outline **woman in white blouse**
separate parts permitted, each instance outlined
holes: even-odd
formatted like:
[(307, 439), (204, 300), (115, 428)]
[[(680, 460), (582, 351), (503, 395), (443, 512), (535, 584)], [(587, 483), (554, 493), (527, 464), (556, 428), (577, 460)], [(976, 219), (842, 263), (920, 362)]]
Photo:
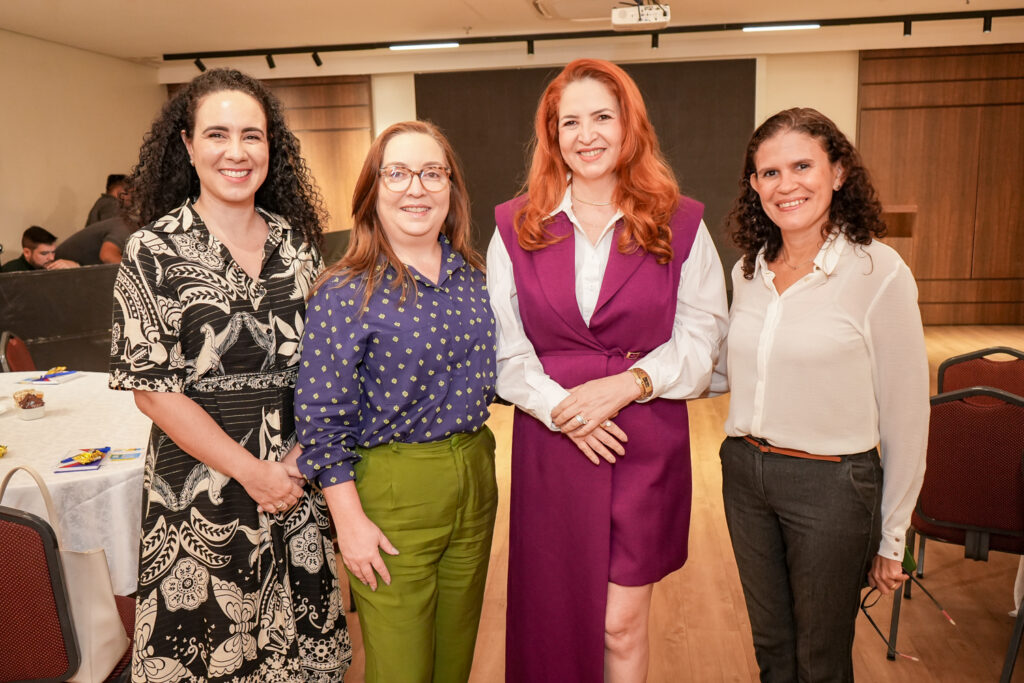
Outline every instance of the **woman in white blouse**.
[(724, 335), (727, 315), (722, 267), (702, 218), (702, 205), (679, 194), (673, 174), (661, 156), (639, 89), (621, 68), (600, 60), (575, 60), (547, 85), (535, 119), (536, 144), (528, 184), (529, 193), (496, 207), (497, 232), (488, 250), (488, 284), (498, 329), (498, 393), (517, 405), (513, 432), (506, 660), (507, 682), (571, 683), (643, 681), (647, 671), (647, 621), (652, 585), (685, 562), (690, 506), (690, 475), (686, 401), (706, 392)]
[(734, 294), (728, 339), (728, 376), (732, 394), (721, 454), (725, 511), (746, 601), (762, 681), (853, 681), (852, 648), (860, 592), (865, 580), (885, 595), (901, 586), (905, 534), (923, 477), (929, 412), (927, 362), (914, 278), (895, 250), (875, 240), (885, 233), (880, 204), (857, 151), (831, 120), (812, 109), (790, 109), (774, 115), (756, 130), (747, 148), (741, 194), (732, 213), (735, 242), (745, 254), (732, 271)]

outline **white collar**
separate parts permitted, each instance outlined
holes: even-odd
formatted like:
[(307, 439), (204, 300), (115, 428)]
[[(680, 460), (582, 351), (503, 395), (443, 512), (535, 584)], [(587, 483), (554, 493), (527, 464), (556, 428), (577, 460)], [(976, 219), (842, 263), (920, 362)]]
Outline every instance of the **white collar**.
[[(814, 267), (813, 271), (822, 273), (827, 277), (831, 276), (837, 266), (841, 256), (846, 248), (847, 240), (838, 238), (843, 234), (841, 230), (833, 230), (819, 249), (813, 261)], [(755, 272), (759, 272), (765, 285), (771, 287), (774, 275), (768, 268), (764, 255), (765, 251), (763, 246), (755, 258)]]

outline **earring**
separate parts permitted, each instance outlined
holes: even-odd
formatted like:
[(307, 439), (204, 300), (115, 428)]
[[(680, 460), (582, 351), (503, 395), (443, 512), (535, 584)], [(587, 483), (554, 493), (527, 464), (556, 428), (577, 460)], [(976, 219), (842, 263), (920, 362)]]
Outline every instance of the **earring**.
[(190, 165), (194, 166), (194, 160), (191, 156), (189, 159)]
[(836, 191), (837, 191), (840, 189), (841, 185), (838, 181), (833, 185), (833, 190)]

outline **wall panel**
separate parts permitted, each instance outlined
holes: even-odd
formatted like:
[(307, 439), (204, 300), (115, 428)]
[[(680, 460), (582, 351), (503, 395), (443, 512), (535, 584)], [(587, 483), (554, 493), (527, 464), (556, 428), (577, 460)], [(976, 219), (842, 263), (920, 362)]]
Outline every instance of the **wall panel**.
[[(973, 235), (962, 227), (973, 223), (975, 217), (977, 161), (980, 113), (974, 108), (939, 108), (920, 110), (888, 109), (861, 112), (861, 152), (879, 191), (883, 206), (912, 205), (918, 207), (912, 225), (912, 256), (908, 264), (918, 278), (971, 278)], [(890, 143), (895, 140), (900, 141), (899, 153), (894, 153)], [(957, 140), (959, 145), (938, 144), (943, 140)]]
[(886, 240), (900, 251), (918, 279), (922, 316), (928, 324), (1024, 324), (1024, 199), (1020, 198), (1024, 177), (1024, 44), (861, 52), (859, 148), (874, 177), (893, 235)]
[(981, 112), (981, 124), (979, 177), (974, 239), (974, 253), (972, 275), (977, 278), (1024, 278), (1024, 105), (985, 108)]

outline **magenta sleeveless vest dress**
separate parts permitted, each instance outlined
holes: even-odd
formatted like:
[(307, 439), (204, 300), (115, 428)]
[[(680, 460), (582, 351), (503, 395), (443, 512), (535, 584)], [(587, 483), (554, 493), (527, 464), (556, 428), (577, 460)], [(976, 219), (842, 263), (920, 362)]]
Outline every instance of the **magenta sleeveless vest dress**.
[[(630, 403), (614, 421), (627, 433), (626, 455), (614, 465), (593, 465), (567, 437), (546, 427), (530, 415), (516, 410), (513, 427), (506, 658), (506, 683), (599, 683), (603, 680), (604, 618), (608, 581), (627, 586), (653, 583), (682, 566), (686, 559), (691, 501), (691, 479), (686, 401), (656, 399), (645, 404)], [(547, 229), (562, 240), (532, 253), (519, 247), (513, 224), (514, 213), (525, 199), (521, 197), (495, 207), (498, 230), (510, 255), (523, 325), (547, 374), (567, 389), (584, 382), (625, 371), (641, 356), (670, 339), (673, 327), (681, 263), (688, 257), (704, 208), (699, 202), (683, 197), (671, 222), (673, 255), (671, 263), (659, 266), (655, 257), (641, 250), (622, 255), (617, 248), (622, 221), (616, 226), (609, 261), (589, 328), (584, 322), (575, 297), (573, 228), (565, 213), (559, 213)]]

